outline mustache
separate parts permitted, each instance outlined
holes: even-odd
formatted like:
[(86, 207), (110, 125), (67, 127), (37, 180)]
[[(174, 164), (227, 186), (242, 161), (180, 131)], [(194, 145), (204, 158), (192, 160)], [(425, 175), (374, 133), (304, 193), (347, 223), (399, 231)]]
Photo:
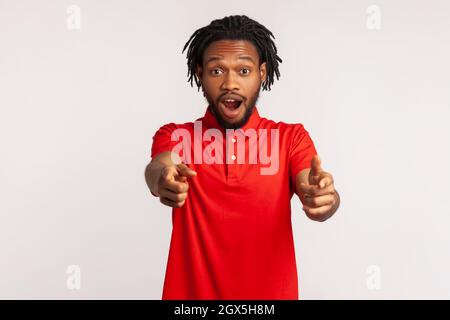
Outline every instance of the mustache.
[(234, 93), (225, 93), (221, 95), (220, 95), (218, 99), (217, 98), (217, 102), (221, 102), (223, 100), (227, 98), (237, 99), (238, 100), (240, 99), (242, 102), (246, 100), (246, 98), (238, 94)]

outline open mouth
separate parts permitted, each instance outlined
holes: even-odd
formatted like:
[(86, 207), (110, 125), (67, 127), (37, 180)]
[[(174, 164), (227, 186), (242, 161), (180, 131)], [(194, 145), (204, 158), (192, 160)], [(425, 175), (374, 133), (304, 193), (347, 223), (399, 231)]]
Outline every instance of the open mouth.
[(241, 110), (243, 105), (243, 101), (237, 98), (225, 98), (227, 99), (222, 99), (219, 104), (221, 107), (222, 113), (226, 118), (231, 119), (229, 120), (235, 119), (241, 114)]
[(242, 101), (233, 99), (226, 99), (222, 101), (222, 102), (226, 108), (231, 109), (229, 110), (234, 110), (240, 107)]

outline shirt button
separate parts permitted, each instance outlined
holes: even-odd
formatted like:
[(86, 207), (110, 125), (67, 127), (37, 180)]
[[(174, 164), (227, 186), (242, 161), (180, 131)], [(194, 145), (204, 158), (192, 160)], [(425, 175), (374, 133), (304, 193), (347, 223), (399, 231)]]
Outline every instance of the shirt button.
[(236, 156), (234, 155), (233, 154), (231, 158), (233, 159), (231, 160), (236, 160)]
[(234, 138), (232, 138), (232, 142), (235, 143), (236, 141), (236, 139)]

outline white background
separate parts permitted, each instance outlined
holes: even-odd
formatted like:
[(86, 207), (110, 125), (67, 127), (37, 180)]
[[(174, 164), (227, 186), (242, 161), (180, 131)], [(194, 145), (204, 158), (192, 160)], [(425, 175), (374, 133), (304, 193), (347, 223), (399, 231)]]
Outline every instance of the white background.
[[(294, 195), (292, 212), (301, 299), (332, 299), (450, 298), (449, 170), (450, 68), (450, 3), (446, 1), (235, 1), (23, 1), (0, 1), (0, 298), (79, 299), (161, 299), (171, 231), (171, 211), (150, 195), (144, 180), (144, 169), (149, 160), (153, 134), (163, 123), (192, 121), (203, 115), (206, 107), (202, 94), (188, 85), (186, 60), (180, 51), (192, 33), (212, 20), (233, 14), (245, 14), (263, 24), (273, 32), (283, 62), (280, 66), (281, 77), (270, 92), (263, 92), (258, 105), (261, 116), (278, 121), (303, 123), (315, 143), (325, 169), (333, 174), (342, 199), (341, 207), (333, 218), (324, 223), (310, 221), (301, 210), (300, 201)], [(66, 270), (71, 264), (81, 267), (81, 289), (68, 290)], [(371, 5), (377, 5), (381, 11), (381, 30), (370, 30), (366, 23), (370, 16), (366, 10)], [(71, 29), (66, 25), (70, 15), (65, 11), (73, 3), (81, 9), (81, 29)], [(379, 286), (371, 286), (375, 277)]]

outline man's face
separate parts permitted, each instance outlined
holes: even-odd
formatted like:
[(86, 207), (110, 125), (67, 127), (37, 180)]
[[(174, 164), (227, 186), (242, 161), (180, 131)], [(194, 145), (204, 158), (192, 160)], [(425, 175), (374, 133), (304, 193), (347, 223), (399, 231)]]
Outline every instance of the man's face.
[(217, 120), (222, 127), (236, 129), (241, 127), (246, 124), (250, 116), (257, 101), (262, 83), (266, 78), (266, 63), (259, 65), (259, 56), (256, 48), (251, 42), (244, 40), (220, 40), (211, 43), (206, 49), (203, 56), (203, 66), (197, 66), (196, 74), (202, 83), (202, 89), (209, 104)]

